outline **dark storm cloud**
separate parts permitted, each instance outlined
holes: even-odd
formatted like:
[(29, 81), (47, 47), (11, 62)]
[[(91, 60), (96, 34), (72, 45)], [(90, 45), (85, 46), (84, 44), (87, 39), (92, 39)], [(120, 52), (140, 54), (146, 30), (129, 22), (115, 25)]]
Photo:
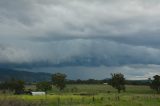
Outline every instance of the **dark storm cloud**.
[(9, 62), (14, 63), (33, 63), (39, 63), (38, 67), (43, 66), (42, 64), (57, 66), (59, 67), (70, 66), (80, 66), (78, 65), (87, 66), (98, 66), (102, 65), (109, 66), (117, 66), (135, 64), (160, 64), (160, 60), (158, 58), (160, 54), (160, 50), (155, 48), (151, 48), (143, 46), (135, 46), (123, 44), (107, 40), (91, 40), (78, 39), (74, 40), (65, 40), (57, 41), (46, 43), (40, 43), (42, 42), (36, 43), (36, 44), (32, 42), (28, 43), (29, 42), (23, 43), (25, 45), (20, 45), (12, 44), (12, 46), (8, 45), (8, 48), (7, 46), (3, 46), (0, 53), (1, 58), (3, 58), (1, 62), (4, 62), (4, 59)]
[[(50, 66), (59, 67), (73, 66), (75, 67), (79, 66), (96, 67), (104, 66), (115, 67), (122, 67), (132, 65), (142, 65), (147, 66), (151, 64), (154, 65), (160, 65), (159, 55), (160, 55), (160, 18), (159, 20), (160, 15), (159, 11), (160, 7), (160, 1), (156, 0), (152, 1), (148, 0), (125, 0), (121, 1), (115, 0), (99, 0), (101, 1), (93, 0), (57, 0), (59, 1), (51, 0), (16, 0), (12, 1), (8, 0), (0, 0), (0, 60), (1, 66), (4, 65), (15, 67), (46, 67)], [(134, 77), (138, 72), (131, 74), (131, 70), (127, 72)], [(139, 69), (144, 69), (144, 67), (140, 67)], [(136, 69), (132, 67), (132, 71)]]

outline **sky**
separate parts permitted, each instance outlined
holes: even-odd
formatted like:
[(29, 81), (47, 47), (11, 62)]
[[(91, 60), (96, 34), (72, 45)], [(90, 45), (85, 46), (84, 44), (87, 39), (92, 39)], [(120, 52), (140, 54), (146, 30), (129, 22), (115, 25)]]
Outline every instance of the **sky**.
[(69, 79), (87, 79), (91, 78), (98, 79), (102, 79), (110, 77), (110, 73), (120, 73), (124, 74), (126, 79), (146, 79), (160, 73), (160, 21), (160, 0), (0, 0), (0, 67), (11, 68), (36, 72), (46, 72), (53, 73), (57, 72), (66, 73)]

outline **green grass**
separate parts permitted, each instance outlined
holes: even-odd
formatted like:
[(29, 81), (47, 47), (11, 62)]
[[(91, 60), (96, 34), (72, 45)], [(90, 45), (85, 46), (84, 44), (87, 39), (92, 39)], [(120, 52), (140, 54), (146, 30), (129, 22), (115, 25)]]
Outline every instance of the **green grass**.
[[(21, 101), (23, 101), (23, 103), (27, 104), (26, 106), (160, 106), (160, 95), (156, 94), (147, 86), (126, 86), (126, 92), (118, 94), (117, 91), (110, 86), (108, 85), (67, 85), (67, 86), (63, 92), (58, 91), (56, 88), (53, 88), (53, 90), (48, 92), (48, 95), (46, 96), (40, 96), (20, 95), (11, 95), (5, 94), (7, 95), (1, 94), (0, 96), (0, 104), (2, 104), (1, 102), (10, 102), (13, 104), (15, 104), (11, 102), (15, 101), (17, 104), (18, 102), (21, 104), (17, 105), (10, 105), (12, 104), (6, 105), (0, 105), (3, 106), (25, 106)], [(95, 94), (94, 95), (82, 96), (77, 94), (81, 94), (81, 93), (91, 94)], [(75, 89), (77, 90), (73, 91), (73, 88)], [(110, 93), (106, 93), (109, 91), (110, 91)]]

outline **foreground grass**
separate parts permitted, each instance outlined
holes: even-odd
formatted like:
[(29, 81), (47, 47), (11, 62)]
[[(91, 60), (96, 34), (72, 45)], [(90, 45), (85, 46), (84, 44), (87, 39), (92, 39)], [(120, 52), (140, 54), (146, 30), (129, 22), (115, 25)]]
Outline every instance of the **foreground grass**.
[[(68, 85), (66, 89), (62, 92), (59, 92), (55, 87), (52, 91), (48, 92), (48, 95), (44, 96), (40, 96), (20, 95), (1, 95), (0, 98), (0, 106), (160, 106), (160, 95), (153, 94), (153, 92), (149, 87), (145, 86), (127, 86), (126, 92), (124, 93), (118, 94), (116, 90), (111, 87), (107, 85)], [(79, 95), (77, 95), (82, 93), (90, 94), (92, 95), (84, 95), (86, 96)], [(74, 90), (73, 92), (73, 88), (76, 88), (75, 92)], [(110, 93), (106, 93), (109, 91), (110, 91)]]

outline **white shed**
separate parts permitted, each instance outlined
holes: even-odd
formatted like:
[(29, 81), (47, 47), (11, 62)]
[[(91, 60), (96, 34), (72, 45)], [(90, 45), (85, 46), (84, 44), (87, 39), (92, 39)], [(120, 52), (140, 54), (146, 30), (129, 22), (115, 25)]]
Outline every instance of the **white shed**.
[(108, 85), (108, 83), (103, 83), (104, 85)]
[(34, 96), (39, 95), (45, 95), (47, 93), (43, 92), (32, 92), (30, 93)]

